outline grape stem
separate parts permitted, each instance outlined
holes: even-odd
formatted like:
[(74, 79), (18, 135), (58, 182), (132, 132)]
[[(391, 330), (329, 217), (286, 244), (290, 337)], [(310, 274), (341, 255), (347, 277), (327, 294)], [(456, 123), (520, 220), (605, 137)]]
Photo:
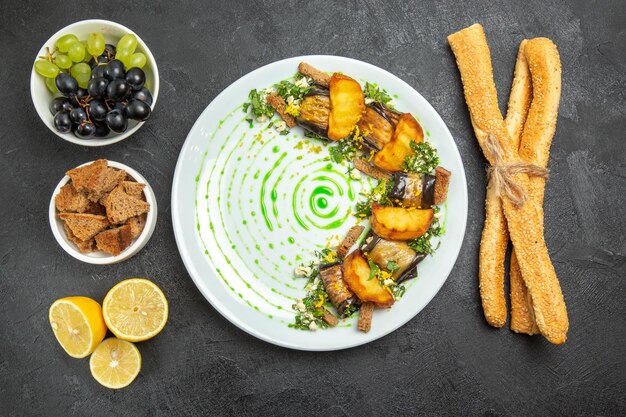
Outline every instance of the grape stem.
[(51, 63), (55, 63), (53, 61), (53, 56), (55, 52), (56, 54), (56, 48), (55, 46), (55, 50), (51, 52), (50, 51), (49, 47), (46, 47), (45, 49), (46, 51), (44, 56), (39, 56), (38, 58), (45, 60), (46, 60)]

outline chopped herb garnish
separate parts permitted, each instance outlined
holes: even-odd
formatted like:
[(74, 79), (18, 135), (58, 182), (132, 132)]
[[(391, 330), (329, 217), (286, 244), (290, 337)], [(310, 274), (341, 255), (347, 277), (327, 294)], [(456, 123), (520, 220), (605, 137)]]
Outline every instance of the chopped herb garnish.
[(341, 163), (345, 160), (350, 161), (355, 157), (358, 150), (354, 143), (353, 139), (349, 137), (336, 142), (336, 145), (329, 148), (329, 152), (331, 160), (337, 163)]
[(429, 142), (417, 142), (411, 141), (410, 146), (414, 153), (406, 158), (403, 167), (406, 171), (424, 174), (427, 174), (433, 171), (440, 163), (439, 157), (435, 148)]
[(319, 135), (315, 133), (310, 131), (306, 131), (304, 136), (308, 138), (314, 139), (322, 141), (326, 141), (324, 138)]
[(249, 127), (252, 128), (254, 127), (253, 120), (254, 119), (249, 118), (244, 120), (247, 120), (245, 121), (249, 123)]
[[(428, 231), (423, 235), (406, 243), (414, 250), (419, 253), (423, 253), (429, 255), (434, 253), (440, 246), (440, 241), (434, 248), (433, 245), (432, 238), (442, 236), (445, 232), (445, 228), (440, 224), (439, 219), (435, 217)], [(433, 208), (436, 214), (441, 210), (438, 206), (434, 206)]]
[(392, 290), (393, 295), (396, 300), (400, 298), (405, 294), (406, 290), (405, 286), (402, 284), (398, 285), (396, 285)]
[(391, 205), (391, 202), (388, 197), (389, 193), (393, 186), (393, 182), (384, 179), (379, 181), (379, 183), (369, 193), (365, 194), (366, 199), (363, 201), (357, 202), (355, 216), (359, 218), (365, 218), (371, 216), (371, 205), (373, 201), (385, 205)]
[(387, 270), (391, 273), (393, 273), (399, 269), (398, 265), (395, 261), (391, 260), (387, 262)]
[(358, 202), (356, 206), (356, 209), (355, 216), (360, 218), (364, 218), (368, 217), (372, 214), (371, 209), (371, 202), (372, 201), (368, 200), (366, 201)]
[(305, 87), (301, 87), (289, 81), (282, 81), (276, 85), (277, 94), (287, 101), (290, 96), (295, 100), (299, 100), (312, 88), (309, 86)]
[(377, 84), (366, 82), (364, 90), (364, 96), (376, 102), (381, 103), (392, 109), (394, 108), (388, 104), (392, 101), (392, 97), (388, 94), (386, 90), (379, 88)]
[(270, 118), (274, 115), (274, 111), (273, 107), (266, 103), (263, 98), (263, 94), (255, 89), (250, 91), (248, 99), (251, 100), (247, 103), (244, 103), (243, 108), (247, 112), (249, 108), (253, 116), (260, 118), (264, 116)]
[(368, 263), (370, 267), (370, 274), (368, 278), (368, 281), (372, 279), (378, 275), (380, 271), (380, 269), (377, 264), (372, 261), (373, 260), (368, 260)]

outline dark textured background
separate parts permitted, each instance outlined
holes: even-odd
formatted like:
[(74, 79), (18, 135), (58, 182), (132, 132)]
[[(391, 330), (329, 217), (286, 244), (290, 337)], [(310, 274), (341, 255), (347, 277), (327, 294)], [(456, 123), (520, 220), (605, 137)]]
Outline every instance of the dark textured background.
[[(0, 8), (0, 79), (3, 87), (0, 103), (0, 219), (0, 415), (157, 415), (161, 416), (202, 415), (266, 416), (273, 415), (520, 415), (626, 415), (626, 220), (626, 52), (626, 8), (623, 1), (523, 2), (478, 1), (469, 6), (455, 0), (426, 4), (394, 2), (350, 2), (340, 6), (320, 1), (276, 3), (269, 1), (243, 2), (196, 1), (108, 2), (42, 1), (2, 2)], [(450, 128), (463, 157), (470, 191), (468, 228), (462, 251), (446, 284), (428, 307), (401, 329), (369, 345), (334, 353), (305, 353), (272, 346), (247, 335), (221, 317), (196, 290), (179, 257), (171, 227), (170, 192), (175, 163), (185, 137), (198, 115), (221, 90), (248, 72), (281, 58), (316, 53), (348, 56), (375, 64), (401, 77), (429, 100)], [(546, 194), (545, 235), (566, 298), (571, 324), (567, 344), (556, 348), (538, 336), (532, 338), (490, 328), (482, 316), (477, 287), (477, 253), (483, 218), (484, 160), (472, 134), (459, 77), (445, 36), (477, 21), (484, 25), (490, 45), (502, 109), (507, 101), (518, 44), (523, 37), (548, 36), (558, 45), (563, 65), (562, 103), (550, 161), (552, 172)], [(33, 56), (50, 35), (65, 25), (87, 18), (108, 18), (132, 28), (146, 40), (157, 60), (161, 76), (161, 91), (154, 117), (130, 139), (105, 148), (83, 148), (60, 140), (39, 121), (29, 96), (29, 79)], [(159, 222), (150, 243), (133, 259), (114, 266), (92, 266), (73, 259), (58, 246), (49, 230), (47, 209), (51, 192), (67, 168), (101, 157), (128, 163), (142, 173), (156, 190), (159, 206)], [(140, 376), (130, 387), (116, 393), (100, 386), (90, 377), (88, 361), (69, 358), (56, 343), (46, 316), (53, 299), (78, 293), (101, 300), (112, 284), (131, 276), (148, 276), (161, 286), (170, 300), (170, 321), (160, 336), (140, 345), (144, 363)]]

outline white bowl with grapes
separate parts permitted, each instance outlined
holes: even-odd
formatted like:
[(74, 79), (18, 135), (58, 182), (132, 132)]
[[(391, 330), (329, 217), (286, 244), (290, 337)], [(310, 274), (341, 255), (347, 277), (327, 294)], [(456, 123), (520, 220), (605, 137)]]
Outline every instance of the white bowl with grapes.
[(152, 54), (141, 38), (131, 30), (117, 23), (104, 20), (85, 20), (70, 25), (58, 31), (46, 42), (37, 55), (31, 74), (31, 94), (36, 111), (46, 126), (58, 136), (70, 142), (86, 146), (104, 146), (123, 140), (137, 131), (150, 116), (157, 100), (159, 89), (159, 78), (157, 66)]

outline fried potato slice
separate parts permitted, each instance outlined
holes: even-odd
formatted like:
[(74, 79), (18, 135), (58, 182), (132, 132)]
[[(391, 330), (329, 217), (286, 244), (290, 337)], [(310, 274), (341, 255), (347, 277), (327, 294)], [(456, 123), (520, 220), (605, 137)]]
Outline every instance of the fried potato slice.
[(382, 286), (376, 277), (370, 277), (371, 269), (368, 263), (364, 258), (360, 250), (356, 250), (347, 257), (343, 264), (343, 278), (350, 288), (359, 298), (362, 302), (373, 302), (379, 307), (388, 307), (394, 304), (394, 300), (392, 294)]
[(365, 110), (365, 102), (363, 93), (360, 84), (355, 80), (350, 77), (336, 73), (332, 75), (330, 83), (330, 98), (331, 108), (329, 117), (328, 138), (332, 140), (339, 140), (350, 135)]
[(422, 209), (384, 206), (377, 204), (372, 204), (372, 208), (371, 225), (374, 232), (379, 236), (388, 240), (404, 241), (414, 239), (423, 235), (429, 229), (434, 217), (434, 211), (431, 209)]
[(380, 168), (390, 171), (401, 171), (406, 158), (414, 153), (410, 146), (410, 142), (422, 142), (424, 138), (423, 128), (411, 114), (406, 113), (401, 116), (395, 129), (391, 141), (384, 146), (382, 150), (377, 153), (374, 158), (374, 164)]

